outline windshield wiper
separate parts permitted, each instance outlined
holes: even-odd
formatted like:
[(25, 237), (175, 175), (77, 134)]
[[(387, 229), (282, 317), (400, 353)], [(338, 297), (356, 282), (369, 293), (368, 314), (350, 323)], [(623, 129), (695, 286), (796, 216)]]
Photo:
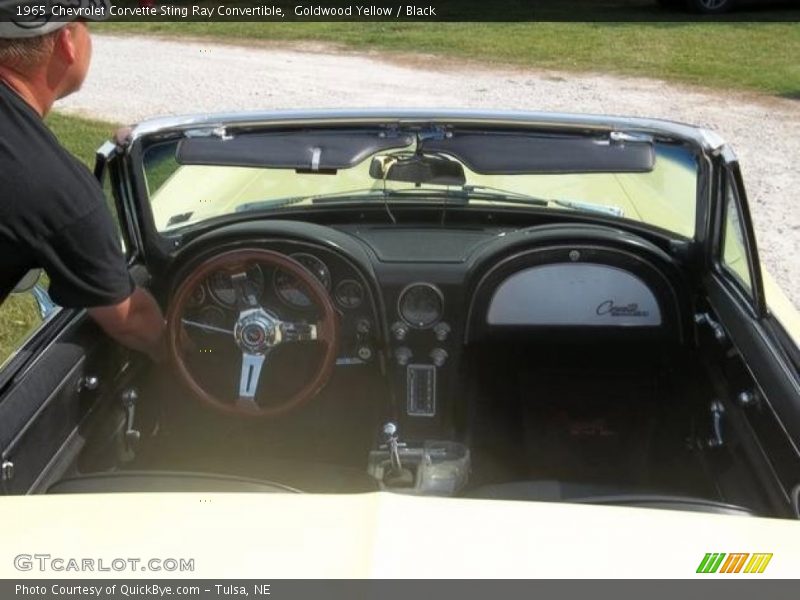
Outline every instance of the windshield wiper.
[(253, 210), (259, 210), (277, 208), (288, 206), (298, 203), (306, 199), (309, 196), (296, 196), (290, 197), (280, 198), (249, 202), (238, 205), (234, 208), (235, 212), (245, 212)]
[(546, 199), (528, 195), (523, 193), (487, 186), (472, 186), (468, 185), (463, 188), (467, 193), (475, 190), (492, 193), (497, 198), (507, 202), (526, 203), (541, 205), (555, 204), (562, 207), (589, 212), (593, 212), (610, 216), (619, 217), (624, 217), (624, 210), (618, 206), (597, 204), (579, 200), (557, 199)]
[(432, 197), (441, 198), (447, 201), (454, 200), (466, 204), (473, 200), (495, 201), (523, 205), (548, 206), (552, 204), (566, 208), (617, 217), (624, 217), (624, 212), (620, 207), (596, 204), (578, 200), (558, 199), (548, 199), (488, 186), (472, 185), (465, 185), (457, 188), (427, 188), (423, 187), (399, 189), (367, 188), (327, 194), (290, 197), (243, 204), (236, 208), (236, 212), (280, 207), (304, 201), (309, 201), (314, 204), (323, 204), (355, 201), (369, 198), (373, 198), (385, 201), (390, 198)]

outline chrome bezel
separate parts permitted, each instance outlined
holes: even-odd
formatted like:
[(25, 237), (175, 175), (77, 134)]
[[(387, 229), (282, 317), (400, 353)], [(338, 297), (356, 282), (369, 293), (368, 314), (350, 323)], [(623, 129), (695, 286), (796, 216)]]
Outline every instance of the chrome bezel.
[[(202, 307), (206, 305), (210, 293), (206, 290), (207, 281), (202, 281), (199, 285), (194, 288), (191, 293), (187, 302), (187, 307), (193, 309)], [(196, 291), (200, 291), (202, 295), (200, 299), (196, 301), (192, 297)]]
[[(366, 296), (366, 291), (361, 283), (354, 279), (343, 279), (335, 286), (333, 295), (338, 306), (345, 310), (351, 310), (360, 308), (362, 305)], [(360, 299), (357, 305), (348, 305), (342, 304), (339, 300), (339, 288), (345, 284), (353, 284), (357, 286), (360, 291)]]
[[(444, 293), (435, 285), (428, 282), (414, 282), (404, 287), (398, 296), (396, 309), (401, 320), (411, 328), (419, 330), (424, 330), (432, 328), (442, 320), (444, 316), (445, 302)], [(402, 309), (403, 299), (410, 290), (417, 287), (425, 287), (430, 289), (438, 296), (441, 306), (439, 313), (435, 319), (429, 323), (425, 324), (420, 324), (413, 322), (404, 314)]]
[[(315, 255), (307, 252), (299, 252), (287, 255), (298, 262), (316, 278), (322, 284), (326, 291), (330, 292), (332, 285), (332, 278), (330, 269), (324, 261)], [(310, 310), (314, 308), (313, 302), (307, 306), (298, 305), (284, 298), (279, 288), (276, 280), (281, 270), (277, 267), (272, 274), (272, 285), (274, 293), (283, 304), (295, 310)], [(318, 279), (315, 273), (298, 260), (298, 257), (310, 258), (319, 263), (323, 268), (326, 275), (327, 282)]]
[[(225, 302), (218, 298), (213, 288), (212, 279), (221, 271), (216, 271), (210, 274), (206, 279), (206, 286), (210, 297), (217, 305), (224, 309), (230, 310), (236, 308), (236, 302), (230, 304)], [(257, 291), (259, 300), (263, 295), (266, 288), (266, 284), (264, 272), (259, 264), (251, 264), (253, 265), (245, 270), (248, 271), (252, 268), (258, 269), (261, 274), (262, 284), (261, 288)]]

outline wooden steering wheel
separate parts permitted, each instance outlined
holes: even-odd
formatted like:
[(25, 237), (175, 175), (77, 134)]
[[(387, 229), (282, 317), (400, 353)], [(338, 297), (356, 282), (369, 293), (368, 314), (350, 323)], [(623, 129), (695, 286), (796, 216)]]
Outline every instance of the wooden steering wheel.
[[(169, 353), (179, 375), (195, 395), (208, 406), (228, 414), (251, 417), (277, 417), (297, 408), (318, 394), (329, 380), (335, 365), (338, 342), (338, 321), (333, 303), (326, 289), (315, 276), (297, 261), (285, 255), (265, 249), (248, 248), (227, 251), (202, 262), (187, 275), (176, 289), (167, 313), (167, 336)], [(184, 327), (188, 324), (205, 328), (202, 324), (186, 321), (184, 315), (193, 290), (210, 276), (221, 271), (229, 274), (236, 296), (236, 307), (239, 313), (232, 331), (213, 326), (204, 326), (209, 330), (231, 335), (242, 354), (241, 372), (237, 395), (227, 398), (219, 398), (200, 385), (186, 364), (185, 355), (188, 351)], [(279, 346), (303, 341), (314, 341), (324, 344), (325, 348), (321, 364), (300, 389), (281, 403), (262, 407), (255, 399), (260, 383), (260, 374), (272, 351)], [(317, 323), (283, 321), (272, 312), (260, 305), (247, 277), (247, 269), (255, 265), (263, 265), (281, 270), (294, 277), (298, 285), (323, 315)]]

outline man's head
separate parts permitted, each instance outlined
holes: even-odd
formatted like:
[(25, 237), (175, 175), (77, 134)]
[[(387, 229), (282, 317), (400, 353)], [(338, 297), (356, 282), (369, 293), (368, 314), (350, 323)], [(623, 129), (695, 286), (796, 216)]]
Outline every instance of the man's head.
[[(91, 59), (92, 45), (88, 28), (85, 22), (79, 21), (71, 22), (53, 14), (42, 15), (36, 12), (34, 17), (18, 17), (27, 7), (31, 11), (41, 8), (41, 1), (17, 0), (0, 0), (0, 80), (4, 80), (13, 87), (43, 115), (47, 112), (54, 101), (78, 90), (85, 80)], [(71, 0), (67, 3), (74, 10), (87, 11), (79, 14), (92, 21), (109, 17), (109, 0)], [(58, 0), (52, 0), (44, 5), (50, 9), (59, 4)]]
[(65, 23), (54, 31), (34, 37), (8, 38), (0, 38), (0, 78), (6, 73), (12, 73), (23, 80), (32, 82), (43, 78), (56, 99), (63, 97), (79, 89), (86, 77), (91, 59), (92, 43), (86, 23)]

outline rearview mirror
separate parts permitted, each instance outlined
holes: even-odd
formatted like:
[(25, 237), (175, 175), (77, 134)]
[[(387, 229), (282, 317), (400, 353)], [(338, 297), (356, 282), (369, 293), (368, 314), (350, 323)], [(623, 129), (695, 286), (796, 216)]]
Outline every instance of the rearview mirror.
[(453, 185), (462, 186), (466, 183), (466, 179), (463, 167), (460, 163), (442, 156), (414, 154), (400, 157), (390, 155), (372, 158), (369, 173), (375, 179), (421, 184)]
[(30, 269), (20, 280), (13, 289), (11, 293), (14, 294), (21, 294), (30, 291), (36, 284), (38, 282), (41, 275), (42, 269)]

